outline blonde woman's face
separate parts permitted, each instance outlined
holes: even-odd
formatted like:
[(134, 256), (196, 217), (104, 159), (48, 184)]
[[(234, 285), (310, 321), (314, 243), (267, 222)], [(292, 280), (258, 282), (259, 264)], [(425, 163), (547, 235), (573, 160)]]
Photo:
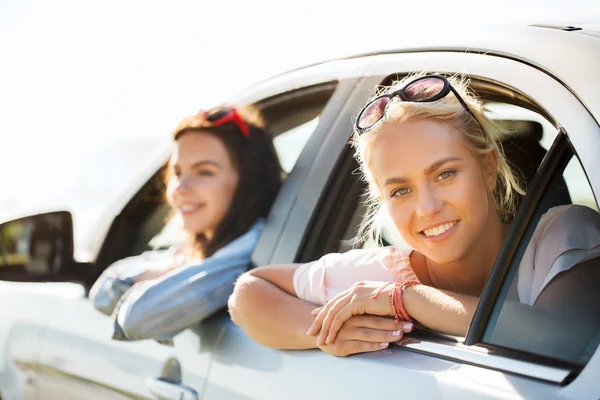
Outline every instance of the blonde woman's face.
[(204, 234), (211, 238), (216, 228), (228, 211), (239, 179), (238, 173), (234, 166), (225, 146), (214, 134), (199, 132), (187, 132), (179, 137), (173, 147), (170, 165), (172, 169), (167, 189), (167, 197), (174, 211), (181, 214), (186, 231), (195, 234)]
[(460, 133), (449, 124), (428, 120), (390, 124), (382, 135), (378, 137), (373, 145), (371, 171), (381, 192), (383, 200), (401, 236), (411, 247), (439, 264), (459, 261), (468, 256), (478, 243), (486, 226), (495, 214), (495, 207), (490, 194), (495, 182), (495, 165), (490, 161), (484, 167), (467, 147)]

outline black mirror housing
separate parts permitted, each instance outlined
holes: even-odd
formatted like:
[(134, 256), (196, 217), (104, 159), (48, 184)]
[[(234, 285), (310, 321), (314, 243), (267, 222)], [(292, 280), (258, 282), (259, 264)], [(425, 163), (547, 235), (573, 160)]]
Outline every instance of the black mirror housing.
[(0, 279), (12, 281), (56, 281), (71, 275), (74, 264), (74, 244), (73, 223), (71, 213), (64, 211), (58, 211), (28, 216), (0, 224)]

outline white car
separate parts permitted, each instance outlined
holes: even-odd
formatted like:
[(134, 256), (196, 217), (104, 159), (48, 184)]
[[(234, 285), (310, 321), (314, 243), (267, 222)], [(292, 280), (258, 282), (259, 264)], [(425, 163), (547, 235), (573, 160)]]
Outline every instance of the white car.
[[(268, 218), (266, 227), (253, 256), (254, 265), (311, 261), (329, 252), (348, 250), (362, 215), (361, 195), (365, 186), (353, 172), (357, 167), (348, 143), (355, 115), (377, 87), (410, 72), (424, 70), (446, 73), (467, 73), (474, 89), (512, 134), (504, 145), (510, 160), (521, 169), (530, 186), (487, 283), (466, 338), (417, 331), (386, 350), (339, 359), (318, 351), (279, 351), (260, 346), (231, 322), (226, 309), (176, 336), (172, 347), (152, 341), (122, 342), (111, 340), (112, 319), (94, 310), (87, 297), (88, 289), (104, 268), (120, 258), (172, 243), (177, 236), (176, 222), (163, 226), (168, 207), (161, 199), (159, 185), (165, 157), (148, 166), (148, 176), (137, 183), (137, 193), (114, 207), (114, 215), (97, 228), (105, 234), (93, 249), (93, 262), (75, 262), (71, 214), (61, 211), (6, 222), (0, 226), (0, 394), (2, 400), (41, 399), (355, 399), (458, 399), (479, 398), (600, 399), (600, 261), (590, 260), (550, 283), (534, 309), (556, 311), (566, 317), (547, 327), (521, 318), (505, 302), (507, 292), (514, 288), (514, 274), (539, 216), (551, 206), (575, 202), (599, 210), (594, 194), (600, 191), (600, 24), (585, 26), (522, 26), (450, 41), (439, 36), (436, 42), (413, 48), (394, 48), (313, 65), (285, 73), (256, 85), (231, 100), (258, 105), (270, 127), (282, 162), (289, 174)], [(402, 246), (394, 230), (382, 224), (386, 241)]]

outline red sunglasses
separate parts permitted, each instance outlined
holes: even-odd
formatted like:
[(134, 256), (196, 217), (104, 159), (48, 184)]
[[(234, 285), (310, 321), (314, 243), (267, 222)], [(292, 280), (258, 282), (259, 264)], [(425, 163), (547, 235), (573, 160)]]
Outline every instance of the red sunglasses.
[(229, 122), (234, 122), (244, 137), (249, 138), (250, 134), (250, 131), (248, 126), (243, 120), (237, 111), (237, 109), (232, 107), (219, 107), (206, 111), (202, 111), (201, 116), (213, 127), (217, 127)]

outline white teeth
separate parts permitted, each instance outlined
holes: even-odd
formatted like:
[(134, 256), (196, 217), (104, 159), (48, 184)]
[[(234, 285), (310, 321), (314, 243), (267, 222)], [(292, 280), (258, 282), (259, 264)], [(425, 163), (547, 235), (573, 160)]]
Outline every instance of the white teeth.
[(423, 232), (427, 237), (437, 236), (447, 231), (453, 227), (456, 223), (457, 222), (451, 222), (442, 225), (436, 226), (436, 227), (424, 230)]
[(193, 205), (182, 205), (178, 208), (183, 212), (190, 212), (194, 211), (200, 207)]

